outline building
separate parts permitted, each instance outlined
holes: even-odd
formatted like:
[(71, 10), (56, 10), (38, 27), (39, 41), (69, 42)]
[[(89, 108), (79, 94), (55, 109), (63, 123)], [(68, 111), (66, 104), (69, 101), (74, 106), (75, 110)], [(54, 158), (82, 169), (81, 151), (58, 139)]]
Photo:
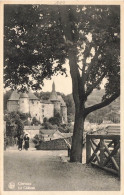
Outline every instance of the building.
[(18, 111), (22, 113), (26, 113), (30, 114), (31, 118), (35, 117), (38, 120), (42, 123), (44, 118), (48, 118), (48, 119), (55, 116), (56, 113), (60, 113), (62, 120), (63, 123), (67, 123), (67, 108), (66, 104), (63, 99), (60, 95), (57, 95), (55, 88), (55, 84), (53, 81), (52, 90), (52, 91), (50, 95), (49, 100), (43, 101), (45, 100), (40, 99), (33, 94), (31, 90), (28, 91), (28, 93), (18, 93), (16, 90), (12, 92), (12, 93), (7, 103), (7, 109), (9, 112)]
[(30, 139), (34, 138), (34, 136), (39, 135), (41, 127), (40, 125), (38, 126), (24, 126), (24, 134), (28, 134), (28, 135)]

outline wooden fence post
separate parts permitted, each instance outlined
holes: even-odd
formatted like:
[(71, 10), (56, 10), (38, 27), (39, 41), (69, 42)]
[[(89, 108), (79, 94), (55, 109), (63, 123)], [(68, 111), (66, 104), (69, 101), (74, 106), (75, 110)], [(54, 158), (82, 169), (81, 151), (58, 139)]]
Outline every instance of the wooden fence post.
[(114, 149), (115, 149), (118, 143), (118, 140), (114, 140)]
[(86, 135), (86, 162), (88, 165), (89, 161), (89, 160), (91, 156), (91, 150), (90, 137), (89, 135)]
[(100, 141), (100, 165), (102, 168), (104, 161), (105, 156), (104, 151), (104, 139), (101, 138)]

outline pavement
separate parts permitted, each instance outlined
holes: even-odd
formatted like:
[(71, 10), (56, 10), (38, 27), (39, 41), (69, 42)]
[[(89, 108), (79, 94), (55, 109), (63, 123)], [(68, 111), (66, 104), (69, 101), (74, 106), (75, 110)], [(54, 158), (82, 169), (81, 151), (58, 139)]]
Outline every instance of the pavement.
[(38, 150), (38, 151), (33, 148), (27, 151), (23, 150), (19, 152), (16, 147), (14, 148), (10, 148), (4, 151), (4, 190), (7, 191), (120, 191), (120, 183), (119, 178), (104, 171), (100, 169), (94, 168), (85, 164), (77, 163), (72, 163), (68, 162), (67, 151), (63, 150), (49, 151)]

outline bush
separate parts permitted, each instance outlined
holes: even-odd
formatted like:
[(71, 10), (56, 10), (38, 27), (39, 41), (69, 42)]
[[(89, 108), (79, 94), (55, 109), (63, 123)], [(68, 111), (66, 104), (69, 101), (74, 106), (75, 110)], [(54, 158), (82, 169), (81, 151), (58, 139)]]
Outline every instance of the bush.
[(45, 129), (58, 129), (58, 126), (57, 125), (53, 125), (49, 122), (47, 122), (43, 123), (44, 130)]
[(33, 117), (31, 124), (32, 125), (36, 125), (36, 126), (41, 124), (40, 121), (37, 120), (36, 117)]
[(62, 118), (60, 114), (58, 112), (55, 116), (50, 118), (49, 121), (52, 125), (55, 125), (60, 126), (60, 125), (62, 122)]

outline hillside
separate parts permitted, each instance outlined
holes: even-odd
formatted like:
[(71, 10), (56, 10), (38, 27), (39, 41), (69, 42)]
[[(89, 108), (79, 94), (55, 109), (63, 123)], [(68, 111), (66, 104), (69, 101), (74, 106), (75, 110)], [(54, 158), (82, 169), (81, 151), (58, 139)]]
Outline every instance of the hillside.
[[(109, 105), (103, 108), (91, 113), (87, 116), (87, 120), (89, 120), (91, 122), (99, 122), (99, 123), (103, 121), (103, 119), (106, 120), (112, 120), (114, 122), (119, 122), (120, 120), (120, 98), (117, 98), (116, 100)], [(86, 106), (87, 107), (94, 105), (101, 102), (101, 100), (105, 92), (103, 88), (102, 90), (94, 90), (92, 94), (89, 96), (87, 101)], [(74, 114), (75, 112), (74, 103), (73, 99), (72, 94), (70, 94), (62, 98), (65, 100), (65, 101), (67, 105), (68, 109), (68, 116), (70, 116), (71, 120), (74, 120)]]

